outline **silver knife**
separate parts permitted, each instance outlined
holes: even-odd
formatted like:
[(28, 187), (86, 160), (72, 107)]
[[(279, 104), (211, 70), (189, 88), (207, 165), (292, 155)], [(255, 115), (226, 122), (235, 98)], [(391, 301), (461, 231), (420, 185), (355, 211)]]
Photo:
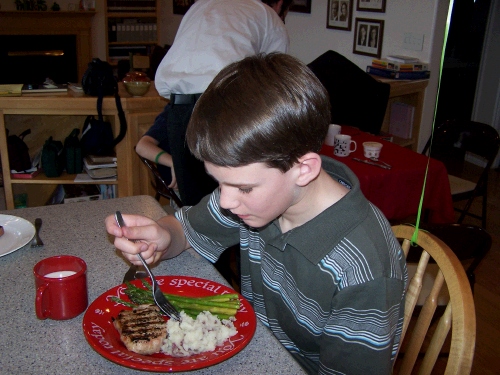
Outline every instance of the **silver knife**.
[[(132, 263), (128, 270), (124, 276), (123, 283), (137, 279), (142, 279), (147, 277), (148, 276), (145, 270), (140, 267), (133, 264)], [(125, 226), (125, 224), (121, 215), (122, 214), (116, 214), (115, 217), (120, 226)]]
[(385, 165), (370, 161), (357, 158), (352, 158), (353, 160), (367, 164), (377, 166), (384, 169), (391, 169), (391, 166), (389, 165)]

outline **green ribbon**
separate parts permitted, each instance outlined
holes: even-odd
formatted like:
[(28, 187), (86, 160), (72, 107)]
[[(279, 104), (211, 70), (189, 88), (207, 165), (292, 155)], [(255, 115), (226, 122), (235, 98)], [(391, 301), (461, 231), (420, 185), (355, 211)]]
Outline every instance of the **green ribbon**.
[(431, 138), (429, 150), (428, 157), (422, 190), (416, 219), (415, 230), (411, 239), (411, 245), (415, 247), (417, 242), (419, 229), (421, 214), (423, 203), (428, 171), (430, 160), (430, 156), (432, 148), (434, 130), (437, 111), (438, 105), (438, 101), (441, 83), (445, 54), (449, 31), (454, 0), (451, 0), (449, 6), (445, 30), (443, 45), (440, 62), (438, 81), (436, 100), (434, 110), (434, 116), (432, 124)]

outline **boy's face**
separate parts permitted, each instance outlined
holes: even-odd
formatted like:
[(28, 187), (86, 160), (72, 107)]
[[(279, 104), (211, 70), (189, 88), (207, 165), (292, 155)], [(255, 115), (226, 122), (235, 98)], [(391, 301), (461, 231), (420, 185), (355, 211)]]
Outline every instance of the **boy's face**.
[(217, 166), (205, 161), (205, 167), (209, 174), (219, 182), (220, 194), (220, 204), (222, 208), (227, 209), (242, 219), (247, 225), (258, 228), (267, 224), (281, 215), (292, 205), (296, 202), (298, 191), (295, 181), (297, 174), (297, 168), (292, 167), (288, 172), (284, 173), (275, 168), (270, 168), (263, 163), (255, 163), (245, 166), (232, 168)]

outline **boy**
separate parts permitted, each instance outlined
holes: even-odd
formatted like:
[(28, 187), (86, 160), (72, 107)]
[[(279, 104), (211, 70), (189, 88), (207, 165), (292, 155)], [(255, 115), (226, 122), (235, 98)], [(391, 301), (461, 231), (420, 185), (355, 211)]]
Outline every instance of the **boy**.
[[(115, 244), (131, 262), (138, 264), (135, 255), (138, 251), (152, 263), (175, 256), (190, 246), (213, 263), (225, 248), (239, 242), (241, 249), (241, 293), (252, 303), (258, 317), (275, 335), (309, 373), (390, 374), (403, 323), (404, 296), (407, 274), (403, 255), (389, 224), (380, 211), (363, 197), (356, 176), (341, 163), (329, 158), (322, 159), (318, 153), (326, 136), (330, 118), (328, 94), (313, 73), (301, 62), (286, 54), (255, 55), (232, 64), (222, 70), (199, 99), (188, 127), (187, 142), (194, 155), (205, 162), (206, 170), (219, 182), (219, 188), (195, 206), (183, 208), (174, 216), (168, 216), (156, 221), (133, 215), (125, 215), (126, 228), (119, 229), (111, 216), (106, 221), (108, 233), (116, 236)], [(144, 240), (140, 243), (128, 242), (125, 238)]]

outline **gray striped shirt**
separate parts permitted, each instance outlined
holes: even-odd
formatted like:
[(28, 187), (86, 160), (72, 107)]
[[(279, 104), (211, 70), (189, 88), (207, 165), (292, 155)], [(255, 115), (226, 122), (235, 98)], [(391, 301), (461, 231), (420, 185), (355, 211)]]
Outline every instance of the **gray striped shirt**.
[(350, 188), (349, 193), (339, 201), (305, 224), (283, 234), (276, 220), (261, 228), (251, 228), (219, 206), (219, 194), (217, 190), (210, 196), (204, 198), (197, 206), (184, 208), (176, 214), (183, 226), (189, 241), (195, 250), (214, 263), (224, 249), (239, 242), (241, 250), (241, 294), (252, 303), (257, 316), (310, 374), (390, 374), (402, 329), (404, 309), (404, 296), (407, 278), (404, 256), (388, 222), (380, 211), (365, 199), (359, 187), (358, 179), (346, 166), (330, 158), (323, 158), (323, 168), (336, 180)]

